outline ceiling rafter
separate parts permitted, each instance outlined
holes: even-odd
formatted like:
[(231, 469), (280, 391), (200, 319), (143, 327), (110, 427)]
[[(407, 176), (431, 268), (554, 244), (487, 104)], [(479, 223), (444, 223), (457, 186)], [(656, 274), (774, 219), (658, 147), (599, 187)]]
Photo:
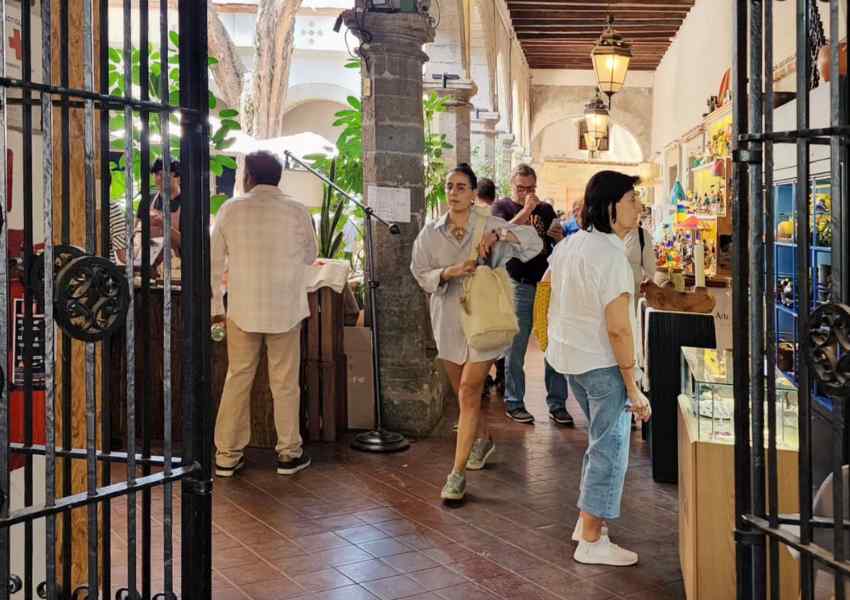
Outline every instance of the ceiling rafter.
[(633, 52), (630, 68), (637, 70), (655, 70), (696, 0), (507, 0), (514, 30), (522, 46), (529, 64), (533, 68), (592, 69), (590, 52), (606, 25), (609, 14), (615, 18), (615, 29), (632, 44)]

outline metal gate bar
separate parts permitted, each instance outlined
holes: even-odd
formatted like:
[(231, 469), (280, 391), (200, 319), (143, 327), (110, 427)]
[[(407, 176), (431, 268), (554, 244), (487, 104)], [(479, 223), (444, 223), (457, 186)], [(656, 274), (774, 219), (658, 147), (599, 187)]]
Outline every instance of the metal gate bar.
[[(735, 184), (735, 279), (740, 281), (745, 259), (749, 258), (751, 306), (746, 310), (747, 290), (735, 294), (733, 319), (736, 324), (735, 348), (749, 348), (749, 365), (739, 350), (735, 358), (735, 409), (736, 523), (738, 599), (750, 599), (779, 598), (779, 545), (800, 550), (801, 599), (813, 599), (815, 562), (833, 573), (833, 596), (838, 600), (846, 598), (844, 575), (850, 575), (845, 533), (850, 527), (850, 514), (843, 477), (844, 465), (850, 460), (844, 405), (850, 392), (850, 373), (836, 361), (848, 350), (832, 328), (849, 327), (850, 309), (834, 303), (848, 300), (848, 185), (846, 170), (849, 132), (846, 94), (850, 97), (850, 79), (839, 77), (839, 0), (829, 0), (831, 70), (829, 127), (810, 129), (810, 92), (818, 83), (811, 61), (825, 41), (815, 0), (796, 0), (797, 131), (773, 132), (773, 23), (772, 0), (735, 0), (735, 62), (733, 67)], [(776, 390), (775, 242), (772, 223), (776, 209), (773, 190), (774, 142), (796, 145), (796, 250), (795, 254), (798, 349), (796, 356), (799, 449), (798, 470), (799, 516), (779, 514)], [(833, 288), (813, 319), (811, 312), (822, 299), (813, 299), (809, 276), (812, 269), (810, 231), (815, 215), (810, 212), (812, 190), (810, 148), (830, 144), (833, 252), (832, 257)], [(833, 517), (813, 517), (812, 441), (814, 383), (830, 385), (832, 433), (831, 461)], [(832, 529), (832, 551), (817, 545), (812, 538), (814, 529)], [(749, 71), (751, 122), (746, 122), (743, 108)], [(832, 374), (821, 366), (810, 372), (809, 362), (824, 358), (831, 358)], [(825, 356), (812, 355), (816, 332), (820, 344), (833, 343), (831, 349), (817, 348)], [(767, 403), (767, 463), (764, 462), (764, 399)], [(750, 52), (747, 64), (747, 14), (750, 18)], [(740, 218), (748, 208), (754, 213), (748, 224)], [(780, 526), (799, 525), (799, 536)], [(764, 500), (765, 466), (767, 470), (767, 511)], [(751, 417), (750, 436), (741, 420)], [(769, 543), (770, 562), (765, 561), (764, 544)], [(749, 198), (742, 184), (749, 177)], [(749, 329), (749, 345), (740, 344)]]
[[(209, 270), (208, 109), (205, 3), (179, 1), (181, 35), (178, 49), (181, 87), (179, 106), (170, 106), (167, 75), (169, 50), (167, 3), (160, 3), (160, 102), (149, 100), (148, 0), (140, 0), (141, 82), (139, 97), (133, 97), (131, 0), (124, 0), (124, 97), (110, 96), (108, 73), (108, 0), (99, 0), (100, 27), (93, 31), (94, 0), (83, 0), (84, 75), (83, 90), (69, 87), (69, 2), (59, 0), (60, 85), (52, 85), (52, 1), (45, 0), (41, 6), (43, 82), (32, 82), (29, 11), (22, 8), (25, 65), (20, 79), (6, 77), (4, 47), (0, 53), (0, 155), (5, 152), (6, 89), (21, 89), (24, 138), (24, 202), (25, 211), (24, 276), (24, 380), (27, 429), (23, 443), (9, 444), (8, 392), (0, 395), (0, 600), (9, 599), (9, 529), (22, 524), (26, 531), (25, 599), (33, 596), (33, 522), (46, 518), (47, 581), (37, 594), (53, 598), (71, 598), (71, 511), (86, 508), (88, 531), (88, 580), (84, 591), (89, 598), (111, 598), (110, 499), (127, 496), (128, 588), (119, 592), (118, 598), (151, 598), (151, 551), (152, 487), (163, 487), (163, 527), (164, 592), (155, 596), (173, 600), (173, 481), (182, 481), (183, 538), (192, 542), (183, 546), (182, 597), (208, 599), (211, 593), (211, 412), (209, 407), (208, 322)], [(165, 226), (163, 329), (163, 456), (151, 456), (152, 415), (150, 407), (153, 386), (143, 385), (136, 403), (134, 294), (130, 294), (125, 326), (127, 375), (127, 453), (96, 449), (98, 433), (106, 446), (111, 442), (108, 360), (112, 345), (108, 338), (100, 342), (105, 367), (99, 380), (95, 374), (96, 343), (85, 341), (85, 448), (72, 447), (71, 377), (73, 344), (69, 335), (61, 332), (63, 420), (61, 448), (56, 443), (53, 317), (54, 275), (53, 217), (52, 108), (56, 102), (61, 114), (62, 242), (70, 244), (70, 109), (84, 108), (85, 254), (111, 257), (110, 227), (109, 113), (116, 110), (124, 115), (125, 217), (128, 232), (133, 231), (133, 119), (141, 123), (142, 206), (150, 206), (149, 172), (151, 112), (160, 122), (164, 171), (162, 195)], [(184, 245), (184, 406), (184, 445), (181, 458), (173, 458), (171, 357), (172, 291), (170, 241), (171, 214), (169, 121), (179, 109), (184, 152), (183, 180), (185, 201), (181, 215)], [(33, 292), (37, 282), (32, 277), (34, 263), (32, 197), (32, 109), (34, 92), (40, 105), (44, 137), (44, 192), (43, 223), (45, 232), (43, 306), (46, 320), (45, 343), (45, 445), (34, 445), (32, 424)], [(10, 513), (8, 455), (12, 452), (22, 455), (27, 464), (25, 507)], [(146, 209), (140, 214), (143, 232), (142, 334), (146, 336), (150, 293), (150, 225)], [(45, 456), (45, 503), (33, 506), (33, 460), (34, 456)], [(81, 493), (71, 494), (71, 465), (74, 460), (86, 462), (86, 488)], [(0, 333), (7, 331), (6, 262), (0, 266)], [(141, 492), (142, 581), (136, 577), (137, 530), (136, 495)], [(56, 571), (56, 516), (63, 518), (61, 577)], [(94, 84), (94, 34), (100, 37), (101, 78)], [(110, 464), (127, 463), (127, 481), (112, 482)], [(141, 369), (152, 366), (150, 339), (143, 338)], [(62, 458), (63, 492), (56, 497), (56, 457)], [(129, 244), (125, 277), (132, 283), (134, 256)], [(100, 153), (101, 186), (95, 187), (95, 149)], [(103, 551), (98, 545), (98, 512), (103, 507)], [(5, 170), (0, 169), (0, 203), (5, 209)], [(104, 398), (102, 423), (97, 422), (97, 397)], [(95, 109), (102, 129), (97, 143), (94, 135)], [(0, 251), (6, 251), (6, 228), (0, 229)], [(137, 418), (141, 427), (141, 449), (135, 446)], [(1, 29), (5, 27), (5, 1), (0, 0)], [(97, 206), (102, 213), (98, 229)], [(97, 246), (98, 230), (103, 244)]]
[[(736, 9), (733, 14), (733, 27), (734, 31), (732, 77), (734, 83), (733, 92), (733, 132), (732, 149), (734, 158), (744, 158), (748, 150), (748, 144), (740, 138), (740, 133), (748, 131), (747, 91), (745, 83), (747, 71), (747, 0), (734, 0)], [(740, 282), (749, 280), (749, 270), (747, 238), (748, 208), (748, 185), (746, 165), (736, 164), (733, 174), (733, 234), (734, 238), (733, 281)], [(750, 504), (749, 468), (750, 462), (750, 450), (748, 444), (735, 444), (735, 518), (736, 540), (749, 534), (749, 526), (743, 517)], [(742, 285), (732, 285), (732, 296), (734, 320), (733, 344), (735, 348), (748, 348), (748, 316), (749, 299), (747, 291)], [(739, 351), (733, 355), (734, 398), (747, 397), (749, 390), (749, 372), (747, 354)], [(736, 549), (737, 590), (738, 598), (746, 598), (746, 591), (750, 588), (752, 575), (748, 547), (745, 551), (739, 543)], [(735, 401), (734, 410), (734, 428), (735, 440), (748, 439), (749, 407), (747, 403)]]
[[(774, 176), (772, 168), (765, 168), (763, 172), (764, 180), (764, 294), (765, 300), (763, 317), (766, 339), (765, 350), (767, 361), (766, 373), (776, 373), (776, 314), (767, 298), (775, 298), (776, 289), (774, 232), (770, 216), (774, 214), (775, 200), (773, 186)], [(776, 404), (770, 400), (776, 397), (776, 381), (774, 377), (764, 377), (766, 385), (768, 434), (767, 465), (767, 509), (769, 521), (773, 527), (778, 527), (779, 500), (778, 481), (778, 462), (776, 420)], [(773, 115), (774, 105), (773, 65), (774, 58), (773, 45), (773, 1), (763, 2), (764, 63), (764, 133), (773, 132), (774, 124)], [(780, 579), (778, 569), (770, 569), (769, 582), (772, 600), (780, 600)], [(770, 564), (777, 565), (780, 559), (779, 541), (770, 537), (768, 544), (768, 553)], [(772, 141), (766, 140), (763, 148), (765, 165), (773, 165), (774, 146)]]
[[(0, 387), (0, 520), (8, 517), (10, 506), (10, 478), (8, 453), (2, 450), (9, 445), (10, 425), (8, 367), (8, 344), (0, 344), (0, 372), (2, 383)], [(1, 168), (0, 173), (0, 238), (0, 257), (4, 257), (0, 264), (0, 339), (9, 340), (8, 313), (9, 299), (8, 256), (7, 169)], [(8, 528), (0, 528), (0, 590), (9, 586), (10, 579), (10, 532)], [(5, 160), (7, 156), (7, 93), (5, 87), (0, 86), (0, 154)], [(6, 25), (7, 19), (5, 2), (0, 0), (0, 35), (6, 40)], [(6, 77), (6, 43), (0, 45), (0, 76)]]

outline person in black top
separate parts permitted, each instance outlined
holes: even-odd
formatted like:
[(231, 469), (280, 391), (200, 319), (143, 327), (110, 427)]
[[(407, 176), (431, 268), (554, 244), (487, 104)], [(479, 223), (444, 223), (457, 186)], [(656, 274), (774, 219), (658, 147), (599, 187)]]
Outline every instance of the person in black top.
[[(520, 164), (514, 169), (511, 179), (512, 197), (498, 200), (492, 205), (492, 214), (514, 224), (533, 225), (544, 242), (544, 249), (537, 257), (524, 263), (513, 259), (505, 267), (515, 283), (515, 302), (520, 330), (505, 357), (505, 396), (506, 414), (515, 421), (523, 423), (534, 423), (534, 417), (527, 410), (524, 403), (525, 389), (524, 361), (533, 323), (533, 310), (536, 288), (548, 268), (548, 259), (556, 243), (563, 239), (563, 230), (559, 227), (551, 227), (557, 218), (555, 210), (551, 205), (540, 201), (536, 194), (537, 176), (533, 168), (526, 164)], [(573, 420), (565, 406), (568, 391), (566, 379), (546, 362), (545, 367), (545, 381), (550, 419), (560, 425), (574, 425)]]

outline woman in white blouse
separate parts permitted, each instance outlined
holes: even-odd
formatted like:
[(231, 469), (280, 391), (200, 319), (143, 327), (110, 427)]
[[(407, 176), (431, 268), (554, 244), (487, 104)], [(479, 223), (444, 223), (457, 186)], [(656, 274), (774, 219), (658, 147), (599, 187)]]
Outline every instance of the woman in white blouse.
[(485, 211), (473, 210), (476, 198), (477, 178), (469, 165), (461, 164), (449, 173), (446, 188), (449, 211), (440, 218), (425, 225), (414, 243), (411, 270), (418, 283), (430, 297), (430, 315), (438, 353), (459, 400), (460, 412), (454, 465), (440, 496), (445, 500), (462, 500), (466, 490), (465, 471), (482, 469), (495, 448), (486, 426), (486, 419), (479, 418), (484, 381), (493, 363), (506, 349), (483, 353), (469, 347), (463, 333), (460, 316), (463, 279), (475, 271), (478, 262), (470, 259), (475, 242), (473, 233), (480, 219), (486, 219), (483, 236), (478, 246), (479, 261), (488, 261), (491, 267), (503, 266), (511, 257), (527, 261), (541, 252), (542, 242), (533, 227), (511, 225)]
[(626, 566), (638, 563), (638, 555), (611, 543), (603, 521), (619, 517), (624, 480), (628, 462), (630, 435), (630, 412), (643, 421), (650, 419), (651, 410), (647, 399), (638, 387), (637, 347), (634, 304), (634, 277), (625, 253), (624, 238), (637, 227), (641, 207), (633, 189), (639, 178), (612, 171), (602, 171), (593, 176), (587, 184), (580, 222), (582, 229), (556, 248), (550, 260), (551, 293), (546, 358), (553, 368), (569, 377), (570, 388), (588, 420), (588, 448), (584, 457), (578, 507), (581, 513), (572, 538), (579, 543), (573, 558), (580, 563)]

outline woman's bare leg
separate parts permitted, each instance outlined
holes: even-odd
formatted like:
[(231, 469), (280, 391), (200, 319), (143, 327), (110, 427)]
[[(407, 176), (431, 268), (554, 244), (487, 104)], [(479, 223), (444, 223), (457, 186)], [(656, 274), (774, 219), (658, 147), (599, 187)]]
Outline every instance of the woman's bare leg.
[(481, 394), (486, 376), (490, 369), (492, 361), (480, 363), (466, 363), (463, 367), (458, 394), (459, 398), (460, 414), (454, 465), (454, 472), (465, 473), (467, 461), (478, 430), (478, 426), (481, 404)]

